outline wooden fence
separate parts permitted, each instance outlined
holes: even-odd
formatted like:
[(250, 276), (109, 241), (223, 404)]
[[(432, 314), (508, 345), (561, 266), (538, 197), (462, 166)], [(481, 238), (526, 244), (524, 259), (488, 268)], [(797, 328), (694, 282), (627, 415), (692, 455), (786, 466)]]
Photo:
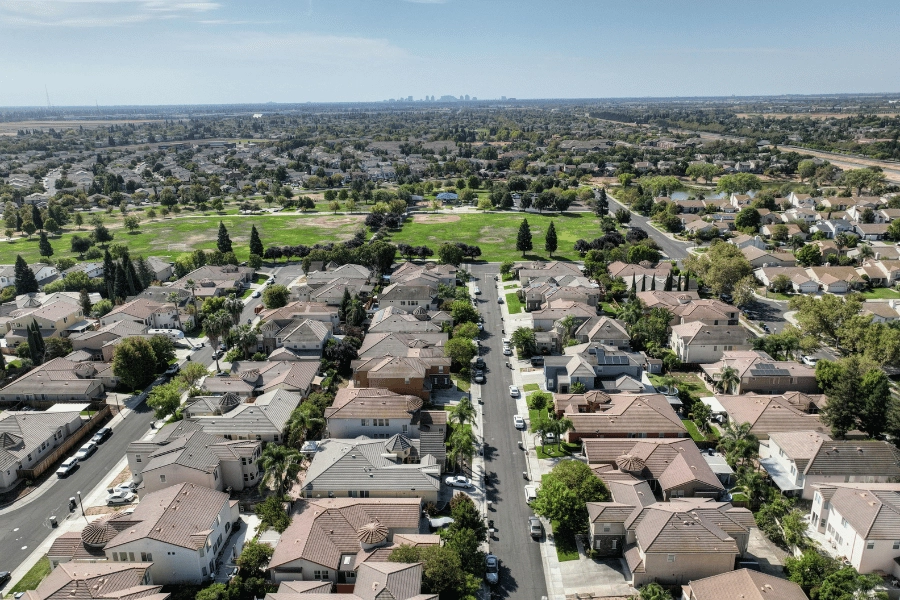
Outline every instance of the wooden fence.
[(95, 430), (110, 417), (110, 410), (108, 406), (103, 406), (84, 424), (49, 455), (30, 469), (19, 469), (18, 473), (20, 480), (33, 480), (41, 475), (48, 469), (54, 465), (59, 459), (86, 436), (91, 434)]

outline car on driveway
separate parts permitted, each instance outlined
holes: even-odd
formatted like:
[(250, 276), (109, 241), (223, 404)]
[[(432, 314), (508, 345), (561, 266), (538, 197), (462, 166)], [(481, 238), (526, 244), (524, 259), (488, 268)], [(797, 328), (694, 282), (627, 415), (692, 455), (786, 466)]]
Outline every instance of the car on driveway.
[(135, 489), (136, 485), (131, 481), (127, 481), (117, 485), (112, 488), (108, 488), (108, 494), (114, 494), (120, 492), (131, 492)]
[(80, 448), (76, 453), (74, 457), (79, 461), (84, 461), (94, 453), (97, 449), (97, 445), (94, 441), (89, 441)]
[(106, 441), (112, 434), (112, 429), (109, 427), (104, 427), (99, 429), (91, 439), (91, 441), (98, 445)]
[(106, 505), (125, 504), (129, 503), (134, 500), (135, 496), (134, 492), (128, 491), (120, 491), (109, 495), (106, 500)]
[(524, 418), (520, 415), (514, 415), (514, 424), (517, 429), (524, 429), (526, 425)]
[(819, 359), (815, 357), (805, 355), (801, 357), (802, 363), (806, 365), (811, 367), (815, 367)]
[(56, 473), (59, 478), (62, 478), (67, 476), (77, 468), (78, 464), (78, 459), (74, 457), (71, 457), (62, 462), (60, 466), (57, 470)]
[(514, 385), (510, 385), (509, 388), (509, 393), (511, 397), (518, 397), (520, 393), (518, 388)]
[(543, 535), (543, 527), (541, 522), (539, 518), (535, 516), (531, 516), (529, 519), (529, 528), (531, 537), (535, 539), (541, 539)]
[(470, 479), (464, 476), (459, 475), (457, 476), (450, 476), (445, 478), (445, 484), (452, 487), (469, 488), (473, 485)]
[(486, 581), (492, 585), (497, 583), (499, 578), (499, 558), (492, 554), (488, 554), (485, 559), (486, 575)]

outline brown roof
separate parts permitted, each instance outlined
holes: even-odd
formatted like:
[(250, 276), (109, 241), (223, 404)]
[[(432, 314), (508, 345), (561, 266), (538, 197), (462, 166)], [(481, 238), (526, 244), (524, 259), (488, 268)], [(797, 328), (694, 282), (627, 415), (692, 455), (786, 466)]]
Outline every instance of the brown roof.
[(836, 485), (830, 499), (831, 507), (850, 523), (851, 527), (865, 540), (893, 540), (900, 539), (900, 484), (864, 484)]
[(840, 475), (900, 477), (900, 451), (888, 442), (880, 441), (848, 440), (832, 440), (827, 442), (823, 440), (804, 470), (804, 475)]
[(787, 431), (815, 431), (823, 433), (827, 430), (818, 415), (805, 413), (782, 396), (757, 396), (753, 395), (735, 396), (720, 395), (716, 397), (728, 414), (729, 418), (736, 423), (751, 423), (751, 433), (758, 436), (766, 436), (774, 432)]
[(147, 570), (151, 568), (152, 563), (105, 562), (90, 563), (74, 562), (65, 562), (59, 564), (38, 586), (36, 590), (27, 592), (28, 600), (90, 600), (97, 599), (136, 600), (140, 598), (158, 600), (164, 600), (169, 595), (161, 593), (162, 586), (144, 585), (143, 581)]
[(331, 407), (325, 409), (325, 418), (330, 419), (349, 419), (378, 417), (379, 418), (409, 418), (422, 407), (423, 401), (418, 396), (396, 394), (387, 389), (381, 388), (341, 388), (337, 393)]
[(756, 600), (807, 600), (807, 596), (797, 584), (788, 580), (759, 572), (746, 569), (741, 569), (731, 572), (691, 581), (688, 585), (691, 591), (691, 600), (714, 600), (733, 599)]
[[(685, 427), (662, 394), (641, 395), (629, 394), (609, 394), (610, 402), (600, 406), (595, 413), (586, 413), (570, 412), (566, 407), (565, 416), (573, 422), (575, 432), (594, 432), (599, 431), (601, 435), (605, 433), (638, 432), (661, 432), (686, 433)], [(573, 397), (579, 395), (569, 395), (576, 405), (579, 401)]]

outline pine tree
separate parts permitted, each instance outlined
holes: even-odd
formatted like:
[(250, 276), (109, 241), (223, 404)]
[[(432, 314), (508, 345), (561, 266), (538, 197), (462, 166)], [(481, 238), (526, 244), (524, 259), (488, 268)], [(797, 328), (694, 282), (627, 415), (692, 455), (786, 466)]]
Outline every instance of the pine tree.
[(80, 305), (82, 309), (84, 316), (89, 316), (91, 312), (92, 306), (88, 292), (85, 288), (80, 291)]
[(126, 276), (122, 269), (119, 265), (115, 265), (115, 271), (113, 289), (113, 298), (115, 302), (124, 301), (127, 296), (127, 287)]
[(104, 282), (104, 286), (107, 290), (107, 293), (110, 299), (114, 301), (113, 290), (115, 279), (115, 264), (108, 249), (105, 249), (103, 262), (104, 266), (104, 273), (103, 278)]
[(632, 283), (631, 288), (631, 290), (636, 291), (636, 273), (633, 273)]
[(677, 284), (677, 291), (682, 291), (682, 277), (679, 273)]
[(141, 292), (143, 289), (140, 279), (127, 251), (123, 255), (121, 265), (126, 278), (127, 287), (131, 295), (135, 295)]
[(666, 280), (664, 284), (664, 291), (672, 291), (673, 281), (673, 276), (671, 270), (667, 275)]
[(150, 286), (153, 280), (154, 274), (151, 270), (146, 260), (140, 255), (137, 260), (137, 274), (142, 290)]
[(264, 248), (260, 236), (254, 224), (251, 229), (250, 239), (249, 244), (249, 248), (250, 254), (255, 254), (258, 256), (262, 257), (264, 253)]
[(34, 338), (34, 333), (30, 325), (26, 327), (27, 335), (27, 343), (29, 354), (31, 360), (34, 365), (39, 365), (41, 362), (40, 358), (40, 354), (37, 349), (37, 343)]
[(518, 231), (516, 246), (517, 251), (522, 252), (523, 259), (526, 251), (531, 251), (533, 247), (532, 242), (532, 236), (527, 219), (523, 219), (523, 220)]
[(554, 251), (555, 252), (558, 246), (558, 242), (556, 230), (553, 221), (551, 221), (545, 237), (545, 249), (549, 254), (551, 259)]
[(34, 273), (21, 256), (19, 255), (16, 260), (14, 269), (15, 279), (16, 295), (35, 293), (39, 291), (39, 287)]
[(36, 348), (42, 356), (46, 349), (42, 333), (36, 319), (33, 319), (32, 324), (32, 328), (35, 338)]
[(690, 274), (688, 271), (685, 276), (684, 291), (690, 291)]
[(655, 291), (656, 289), (656, 281), (655, 276), (651, 276), (651, 282), (650, 291)]
[(609, 207), (607, 195), (605, 189), (601, 188), (599, 191), (595, 200), (594, 211), (599, 218), (608, 214)]
[(644, 292), (646, 291), (646, 277), (642, 275), (642, 282), (641, 291)]
[(347, 312), (351, 304), (352, 300), (349, 292), (349, 288), (345, 287), (344, 293), (339, 309), (339, 319), (344, 320), (346, 319)]
[(232, 242), (223, 222), (220, 221), (217, 243), (217, 249), (224, 254), (225, 253), (232, 252)]
[(36, 205), (32, 204), (31, 217), (32, 215), (32, 222), (35, 226), (36, 229), (42, 231), (43, 229), (43, 219), (40, 212)]
[(47, 237), (46, 232), (41, 232), (39, 242), (39, 255), (48, 259), (52, 256), (54, 252), (52, 247)]

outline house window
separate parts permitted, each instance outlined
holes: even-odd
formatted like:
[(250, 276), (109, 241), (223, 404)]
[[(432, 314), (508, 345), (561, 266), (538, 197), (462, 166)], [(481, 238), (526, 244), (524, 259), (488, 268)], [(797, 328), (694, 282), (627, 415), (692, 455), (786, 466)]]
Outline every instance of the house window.
[(894, 541), (892, 547), (893, 550), (897, 550), (900, 549), (900, 541)]
[(408, 434), (408, 426), (409, 425), (406, 424), (402, 425), (402, 433), (406, 434), (407, 432)]
[(410, 379), (411, 378), (407, 377), (405, 379), (405, 383), (407, 386), (410, 382)]
[(875, 543), (874, 541), (868, 541), (866, 545), (866, 549), (869, 550), (870, 550), (874, 549)]
[(129, 561), (131, 562), (135, 562), (135, 556), (133, 552), (129, 552), (128, 554), (129, 556)]
[(370, 494), (368, 490), (361, 490), (359, 493), (359, 497), (362, 498), (369, 498), (370, 496)]
[(846, 519), (842, 518), (841, 522), (841, 526), (843, 527), (847, 527), (847, 523)]
[(163, 474), (161, 474), (160, 477), (160, 482), (166, 482), (166, 476)]
[(610, 532), (611, 531), (611, 527), (610, 524), (605, 523), (604, 525), (603, 523), (603, 532), (606, 533)]
[(153, 562), (152, 553), (149, 553), (141, 552), (141, 561), (144, 562)]
[(612, 550), (616, 550), (617, 548), (617, 544), (618, 540), (614, 539), (611, 542), (611, 548)]
[(675, 561), (675, 554), (668, 554), (667, 557), (667, 562), (672, 563), (676, 562)]
[(141, 463), (142, 461), (141, 455), (135, 455), (135, 459), (137, 463)]
[(273, 436), (273, 440), (274, 442), (278, 442), (279, 440), (279, 436), (278, 434), (274, 434)]
[(112, 560), (113, 562), (117, 562), (118, 560), (118, 554), (117, 552), (113, 552), (112, 555)]
[(366, 425), (367, 427), (367, 419), (361, 419), (361, 426), (365, 427)]

